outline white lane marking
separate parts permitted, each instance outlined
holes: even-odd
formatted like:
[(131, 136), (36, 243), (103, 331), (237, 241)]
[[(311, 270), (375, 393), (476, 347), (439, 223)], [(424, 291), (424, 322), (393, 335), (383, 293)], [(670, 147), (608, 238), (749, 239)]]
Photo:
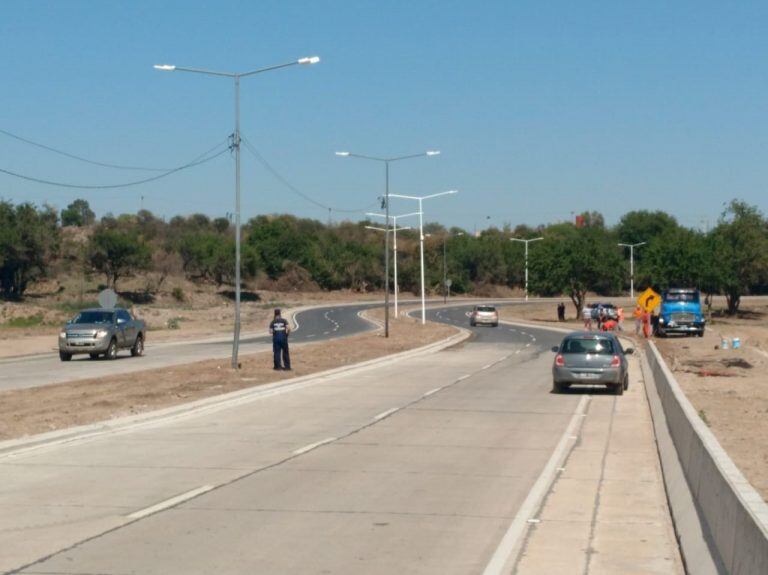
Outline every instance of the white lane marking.
[(437, 387), (439, 388), (435, 388), (425, 393), (424, 393), (422, 397), (428, 397), (442, 390), (444, 388), (442, 387)]
[(332, 332), (328, 331), (326, 331), (322, 333), (324, 334), (322, 335), (328, 335)]
[(535, 337), (531, 337), (532, 342), (536, 342), (536, 338)]
[(158, 503), (154, 505), (132, 513), (127, 516), (130, 519), (139, 519), (169, 508), (191, 499), (201, 494), (205, 493), (214, 489), (214, 486), (206, 485), (181, 494)]
[(527, 343), (525, 347), (527, 348), (531, 346), (531, 343)]
[(304, 337), (308, 338), (315, 337), (315, 334), (309, 334)]
[(486, 365), (481, 368), (483, 370), (487, 369), (493, 366), (495, 364), (491, 363)]
[(461, 376), (456, 379), (457, 382), (469, 378), (471, 374), (466, 374)]
[(519, 349), (515, 351), (515, 355), (516, 354), (522, 353), (520, 352), (523, 350)]
[(396, 407), (395, 407), (377, 415), (373, 418), (374, 421), (378, 421), (387, 417), (400, 410), (402, 408)]
[(541, 504), (557, 475), (557, 468), (560, 467), (570, 447), (569, 438), (582, 420), (580, 416), (588, 402), (586, 395), (582, 397), (568, 426), (553, 453), (526, 498), (484, 570), (482, 575), (500, 575), (504, 573), (509, 573), (519, 552), (528, 524), (528, 519), (532, 517)]
[(337, 440), (339, 438), (331, 437), (305, 446), (293, 451), (293, 455), (300, 455), (306, 453), (315, 449), (321, 446), (332, 442)]

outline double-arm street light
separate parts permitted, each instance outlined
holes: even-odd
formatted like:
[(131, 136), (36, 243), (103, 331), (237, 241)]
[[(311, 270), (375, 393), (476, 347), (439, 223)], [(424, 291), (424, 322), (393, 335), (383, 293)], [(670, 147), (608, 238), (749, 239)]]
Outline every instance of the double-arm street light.
[(319, 62), (320, 58), (316, 56), (312, 56), (277, 65), (270, 66), (241, 73), (226, 72), (176, 66), (166, 64), (153, 66), (156, 69), (162, 71), (178, 71), (230, 78), (234, 80), (235, 94), (235, 127), (231, 147), (235, 152), (235, 314), (233, 346), (231, 365), (235, 370), (239, 368), (238, 358), (241, 320), (240, 320), (241, 285), (240, 242), (241, 238), (240, 179), (240, 79), (261, 73), (297, 65), (310, 65)]
[[(380, 162), (385, 164), (385, 191), (384, 204), (386, 211), (385, 215), (386, 219), (386, 229), (389, 229), (389, 199), (390, 195), (389, 190), (389, 167), (390, 163), (413, 158), (437, 156), (441, 152), (436, 150), (429, 150), (421, 153), (396, 157), (384, 158), (358, 154), (347, 151), (337, 151), (336, 155), (342, 157), (351, 157)], [(385, 337), (389, 337), (389, 233), (385, 234)]]
[[(395, 216), (391, 216), (393, 223), (393, 227), (391, 231), (393, 231), (393, 264), (394, 298), (394, 314), (397, 319), (398, 315), (398, 297), (399, 289), (397, 269), (397, 233), (398, 229), (403, 230), (412, 229), (409, 227), (400, 227), (398, 228), (397, 223), (398, 218), (408, 217), (418, 215), (418, 211), (406, 214), (402, 214)], [(369, 212), (365, 215), (386, 218), (386, 214), (372, 213)], [(370, 226), (365, 227), (369, 229), (374, 229), (387, 231), (387, 229)]]
[(639, 247), (646, 244), (648, 242), (640, 242), (632, 244), (622, 243), (618, 243), (618, 246), (625, 247), (629, 247), (630, 251), (630, 276), (631, 300), (634, 301), (634, 248)]
[(544, 239), (543, 237), (536, 237), (538, 238), (524, 239), (514, 238), (510, 238), (511, 241), (523, 242), (525, 245), (525, 300), (527, 303), (529, 297), (528, 282), (528, 247), (529, 243), (537, 241)]
[(449, 191), (423, 196), (414, 196), (394, 194), (390, 194), (390, 197), (409, 199), (418, 201), (420, 251), (421, 292), (422, 314), (422, 324), (426, 323), (425, 304), (424, 253), (423, 213), (423, 201), (437, 197), (447, 195), (459, 193), (457, 190), (449, 190)]

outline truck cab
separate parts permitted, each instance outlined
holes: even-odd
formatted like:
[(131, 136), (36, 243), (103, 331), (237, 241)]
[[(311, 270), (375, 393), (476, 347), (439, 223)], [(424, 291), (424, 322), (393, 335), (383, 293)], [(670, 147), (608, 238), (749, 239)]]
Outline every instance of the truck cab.
[(701, 338), (704, 334), (706, 321), (702, 313), (700, 293), (698, 289), (690, 288), (671, 288), (663, 291), (657, 328), (657, 335), (663, 337), (670, 333), (677, 333), (687, 335), (697, 335)]

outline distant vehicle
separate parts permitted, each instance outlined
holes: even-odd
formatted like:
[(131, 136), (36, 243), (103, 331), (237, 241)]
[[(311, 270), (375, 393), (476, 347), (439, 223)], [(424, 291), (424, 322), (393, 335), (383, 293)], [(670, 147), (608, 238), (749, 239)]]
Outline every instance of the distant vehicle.
[(498, 327), (499, 319), (497, 308), (490, 305), (475, 305), (470, 315), (470, 324), (473, 328), (479, 324), (490, 325), (494, 327)]
[(678, 333), (686, 335), (697, 335), (703, 338), (706, 321), (702, 312), (699, 289), (689, 288), (671, 288), (663, 291), (656, 331), (657, 336), (663, 337), (671, 333)]
[(605, 309), (608, 319), (618, 320), (618, 311), (614, 304), (610, 303), (601, 303), (599, 302), (591, 304), (592, 311), (592, 315), (593, 319), (597, 319), (600, 309)]
[(628, 363), (625, 355), (635, 353), (632, 348), (623, 349), (619, 339), (611, 333), (573, 332), (565, 337), (559, 346), (552, 347), (552, 351), (556, 353), (552, 369), (553, 377), (553, 391), (560, 394), (574, 384), (603, 384), (614, 390), (614, 394), (621, 395), (628, 387)]
[(127, 310), (119, 308), (110, 309), (97, 308), (83, 310), (67, 323), (59, 335), (59, 354), (61, 361), (70, 361), (73, 355), (88, 353), (93, 360), (103, 354), (108, 359), (115, 359), (119, 349), (130, 349), (132, 356), (143, 356), (146, 329), (143, 321), (134, 318)]

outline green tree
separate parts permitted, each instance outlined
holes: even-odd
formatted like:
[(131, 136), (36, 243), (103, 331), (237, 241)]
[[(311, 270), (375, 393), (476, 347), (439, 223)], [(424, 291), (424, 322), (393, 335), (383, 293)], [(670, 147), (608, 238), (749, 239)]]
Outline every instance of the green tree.
[(544, 234), (545, 239), (537, 244), (536, 257), (529, 260), (530, 283), (532, 291), (549, 296), (564, 294), (570, 298), (579, 314), (583, 307), (588, 290), (603, 295), (610, 295), (620, 290), (623, 268), (620, 253), (615, 246), (615, 236), (599, 225), (577, 228), (572, 223), (551, 225)]
[(148, 269), (151, 263), (151, 251), (149, 246), (139, 234), (134, 230), (125, 231), (100, 225), (94, 233), (89, 242), (89, 260), (92, 267), (98, 272), (103, 273), (106, 277), (108, 286), (116, 290), (118, 279), (126, 276), (136, 271)]
[(83, 199), (77, 199), (71, 203), (61, 213), (61, 221), (63, 226), (69, 226), (84, 227), (92, 225), (95, 221), (95, 213), (91, 210), (88, 202)]
[(649, 244), (644, 249), (644, 265), (640, 285), (649, 285), (662, 290), (671, 287), (702, 287), (708, 266), (706, 238), (698, 232), (680, 226), (671, 226), (662, 230), (650, 240)]
[(713, 279), (721, 291), (726, 297), (729, 315), (737, 314), (742, 295), (749, 292), (750, 286), (763, 282), (768, 274), (768, 224), (757, 208), (737, 200), (732, 200), (721, 216), (718, 224), (711, 234), (709, 248), (711, 250)]
[(59, 231), (57, 226), (58, 216), (54, 210), (47, 206), (40, 211), (28, 202), (14, 207), (10, 202), (0, 201), (0, 296), (6, 299), (20, 299), (31, 282), (46, 274), (50, 262), (59, 250)]

